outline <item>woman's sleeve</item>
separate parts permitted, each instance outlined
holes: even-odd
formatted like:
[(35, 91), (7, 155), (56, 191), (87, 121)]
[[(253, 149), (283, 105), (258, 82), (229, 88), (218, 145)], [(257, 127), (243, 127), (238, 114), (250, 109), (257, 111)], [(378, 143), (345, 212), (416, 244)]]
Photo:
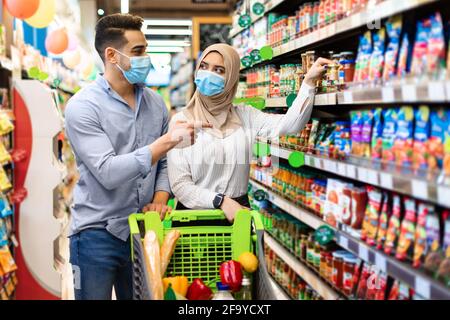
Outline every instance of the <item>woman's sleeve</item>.
[(310, 119), (312, 111), (314, 98), (314, 87), (309, 86), (304, 82), (302, 85), (297, 97), (285, 115), (272, 115), (258, 110), (254, 108), (251, 108), (250, 122), (253, 128), (257, 130), (258, 137), (259, 136), (273, 139), (279, 136), (297, 133), (303, 129)]
[(175, 197), (186, 207), (192, 209), (214, 209), (213, 202), (216, 195), (216, 193), (204, 188), (195, 185), (192, 179), (190, 164), (190, 160), (183, 149), (173, 149), (168, 154), (168, 169), (170, 186)]

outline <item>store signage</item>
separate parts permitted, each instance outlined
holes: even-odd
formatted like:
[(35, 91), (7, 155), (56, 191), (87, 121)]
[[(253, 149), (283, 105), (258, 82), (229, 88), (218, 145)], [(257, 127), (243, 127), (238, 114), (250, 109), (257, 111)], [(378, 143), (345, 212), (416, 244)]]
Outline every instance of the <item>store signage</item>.
[(250, 26), (251, 22), (251, 18), (249, 14), (244, 14), (240, 16), (239, 19), (238, 23), (241, 28), (246, 28)]
[(252, 64), (252, 58), (250, 56), (246, 56), (241, 59), (241, 61), (242, 65), (246, 68), (251, 66)]
[(335, 231), (330, 227), (326, 225), (319, 227), (315, 232), (314, 236), (316, 241), (321, 245), (326, 245), (334, 241), (335, 233)]
[(259, 2), (258, 2), (254, 3), (254, 4), (252, 8), (253, 13), (258, 16), (263, 14), (265, 10), (265, 8), (263, 4)]
[(254, 198), (258, 201), (262, 201), (266, 199), (266, 194), (264, 190), (258, 190), (254, 192)]
[(251, 60), (252, 58), (253, 63), (257, 63), (261, 61), (262, 61), (261, 54), (260, 56), (260, 51), (256, 49), (254, 50), (252, 50), (250, 54)]

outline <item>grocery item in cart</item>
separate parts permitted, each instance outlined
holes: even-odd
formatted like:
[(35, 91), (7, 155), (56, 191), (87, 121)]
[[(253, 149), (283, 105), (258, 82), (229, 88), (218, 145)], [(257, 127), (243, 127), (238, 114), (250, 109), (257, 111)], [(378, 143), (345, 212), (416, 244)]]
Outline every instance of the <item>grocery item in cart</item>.
[(404, 197), (404, 206), (405, 214), (403, 220), (401, 224), (400, 233), (397, 247), (396, 258), (402, 261), (406, 260), (411, 261), (413, 257), (415, 237), (416, 222), (417, 218), (416, 209), (416, 205), (415, 200), (407, 197)]
[(242, 267), (240, 263), (234, 260), (230, 260), (225, 262), (221, 264), (220, 269), (220, 276), (222, 284), (229, 286), (230, 290), (233, 292), (238, 292), (241, 288), (243, 275), (242, 272)]
[(392, 162), (395, 160), (394, 147), (395, 140), (397, 128), (398, 112), (398, 108), (391, 108), (393, 109), (388, 109), (383, 112), (384, 124), (383, 130), (382, 155), (382, 160), (385, 162)]
[(383, 140), (382, 136), (383, 132), (383, 127), (382, 114), (383, 112), (381, 108), (378, 108), (373, 111), (373, 124), (371, 144), (371, 153), (372, 159), (380, 160), (382, 156), (382, 146)]
[(208, 300), (213, 296), (213, 292), (212, 291), (201, 279), (197, 278), (195, 278), (189, 287), (186, 296), (188, 300)]
[(386, 238), (388, 227), (389, 220), (391, 215), (391, 202), (390, 204), (391, 199), (388, 193), (384, 191), (383, 198), (383, 203), (379, 219), (377, 236), (376, 245), (377, 249), (381, 250), (383, 247)]
[(417, 223), (415, 233), (414, 258), (413, 256), (413, 267), (418, 268), (422, 265), (426, 255), (427, 251), (427, 232), (426, 227), (427, 219), (428, 215), (432, 215), (434, 212), (434, 207), (430, 205), (421, 202), (418, 206)]
[(0, 277), (10, 273), (17, 270), (17, 266), (12, 255), (10, 250), (8, 246), (4, 245), (6, 246), (0, 247)]
[(431, 24), (428, 42), (427, 53), (427, 71), (431, 78), (436, 79), (443, 80), (445, 77), (445, 45), (444, 28), (441, 15), (438, 11), (430, 17), (430, 24)]
[(420, 106), (415, 113), (414, 143), (413, 150), (413, 169), (427, 169), (428, 153), (427, 145), (430, 133), (430, 111), (429, 107), (425, 106)]
[(428, 168), (431, 170), (435, 170), (439, 169), (443, 167), (444, 150), (445, 132), (447, 130), (449, 122), (448, 112), (442, 108), (432, 111), (430, 119), (431, 127), (430, 139), (428, 140), (428, 144), (427, 148), (429, 153), (428, 160)]
[(379, 190), (372, 186), (367, 186), (368, 201), (367, 205), (364, 219), (361, 232), (361, 240), (366, 241), (370, 245), (375, 245), (376, 237), (378, 229), (379, 217), (381, 210), (383, 193)]
[(385, 253), (390, 255), (394, 253), (397, 243), (400, 232), (401, 221), (402, 217), (401, 198), (399, 195), (394, 195), (392, 205), (392, 214), (389, 220), (388, 228), (386, 236), (386, 240), (384, 244), (384, 249)]
[(161, 255), (161, 274), (164, 275), (170, 262), (170, 260), (172, 256), (175, 249), (176, 244), (181, 234), (178, 230), (171, 230), (165, 237), (163, 244), (160, 251)]
[(370, 60), (369, 73), (368, 81), (376, 82), (382, 79), (384, 65), (385, 43), (386, 37), (386, 33), (385, 28), (381, 28), (378, 32), (373, 33), (373, 49)]
[(431, 28), (431, 20), (428, 18), (417, 22), (416, 37), (413, 49), (412, 59), (411, 66), (411, 74), (416, 77), (420, 77), (426, 75), (427, 61), (428, 42), (430, 34)]
[(402, 28), (402, 15), (397, 15), (399, 16), (391, 17), (386, 23), (386, 30), (389, 38), (389, 42), (386, 49), (385, 56), (385, 63), (383, 73), (383, 80), (386, 81), (393, 79), (396, 75), (397, 59), (400, 48), (400, 44)]
[(413, 143), (414, 117), (414, 109), (409, 106), (405, 106), (400, 108), (397, 116), (397, 128), (395, 136), (394, 148), (394, 152), (396, 164), (400, 167), (409, 167), (412, 165)]
[(164, 295), (162, 279), (161, 267), (160, 254), (160, 250), (158, 238), (154, 231), (151, 230), (146, 232), (144, 239), (144, 253), (145, 261), (148, 277), (147, 281), (150, 291), (150, 295), (152, 300), (164, 300)]

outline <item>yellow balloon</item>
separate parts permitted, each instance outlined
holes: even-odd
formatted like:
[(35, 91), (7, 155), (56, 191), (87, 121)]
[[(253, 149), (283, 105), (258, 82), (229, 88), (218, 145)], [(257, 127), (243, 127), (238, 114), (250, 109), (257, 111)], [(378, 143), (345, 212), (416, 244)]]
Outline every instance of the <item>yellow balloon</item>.
[(53, 20), (56, 12), (56, 6), (55, 1), (57, 0), (40, 0), (40, 4), (38, 9), (36, 13), (31, 17), (25, 20), (27, 23), (33, 27), (38, 28), (44, 28), (48, 26)]
[(81, 55), (78, 49), (74, 51), (66, 51), (63, 56), (63, 62), (66, 67), (70, 69), (75, 69), (75, 67), (79, 65), (81, 61)]

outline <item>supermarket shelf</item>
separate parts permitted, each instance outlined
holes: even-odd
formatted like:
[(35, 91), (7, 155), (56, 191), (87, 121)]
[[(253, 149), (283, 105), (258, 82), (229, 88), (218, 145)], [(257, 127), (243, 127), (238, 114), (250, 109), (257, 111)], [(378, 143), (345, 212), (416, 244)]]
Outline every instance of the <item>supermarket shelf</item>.
[[(372, 26), (374, 22), (418, 7), (427, 4), (439, 1), (440, 0), (387, 0), (358, 13), (354, 14), (346, 18), (331, 24), (325, 27), (279, 46), (273, 48), (273, 57), (277, 57), (285, 55), (306, 47), (315, 44), (324, 40), (332, 38), (339, 34), (361, 27), (365, 25)], [(251, 67), (257, 66), (256, 64)], [(246, 69), (245, 67), (240, 70)]]
[(294, 256), (286, 249), (274, 239), (271, 235), (266, 232), (264, 238), (265, 244), (267, 245), (284, 261), (307, 283), (316, 291), (326, 300), (335, 300), (339, 299), (340, 295), (324, 281)]
[[(413, 268), (408, 264), (399, 261), (393, 257), (387, 255), (380, 251), (368, 246), (361, 241), (354, 238), (344, 231), (344, 226), (339, 226), (335, 228), (336, 236), (336, 242), (343, 248), (353, 253), (366, 262), (376, 265), (379, 269), (395, 278), (404, 282), (414, 289), (418, 294), (427, 299), (440, 300), (450, 300), (450, 289), (427, 275)], [(291, 203), (289, 207), (279, 207), (285, 211), (314, 229), (321, 225), (325, 224), (322, 219), (310, 212)], [(266, 187), (255, 181), (250, 182), (254, 187), (265, 191), (268, 196), (268, 200), (278, 206), (279, 205), (271, 199), (275, 199), (279, 202), (289, 202)], [(304, 220), (302, 217), (308, 217)]]
[(283, 288), (281, 288), (279, 284), (273, 279), (271, 275), (269, 275), (269, 282), (272, 287), (272, 288), (275, 293), (276, 300), (292, 300), (291, 297), (289, 297)]
[[(337, 160), (333, 160), (319, 156), (308, 154), (304, 154), (305, 165), (311, 167), (347, 178), (376, 186), (402, 194), (410, 195), (415, 198), (434, 203), (446, 207), (450, 207), (450, 186), (446, 184), (438, 183), (439, 179), (446, 180), (438, 176), (432, 176), (424, 174), (418, 175), (396, 168), (383, 167), (379, 162), (375, 163), (369, 160), (359, 159)], [(272, 144), (270, 149), (272, 155), (284, 159), (289, 159), (290, 154), (295, 151), (280, 147)]]
[[(252, 25), (256, 22), (261, 19), (268, 13), (282, 3), (288, 0), (270, 0), (265, 5), (265, 10), (263, 14), (259, 16), (254, 17), (251, 22), (251, 26)], [(237, 26), (237, 28), (231, 30), (229, 36), (231, 38), (233, 38), (249, 27), (243, 28), (239, 26)]]

